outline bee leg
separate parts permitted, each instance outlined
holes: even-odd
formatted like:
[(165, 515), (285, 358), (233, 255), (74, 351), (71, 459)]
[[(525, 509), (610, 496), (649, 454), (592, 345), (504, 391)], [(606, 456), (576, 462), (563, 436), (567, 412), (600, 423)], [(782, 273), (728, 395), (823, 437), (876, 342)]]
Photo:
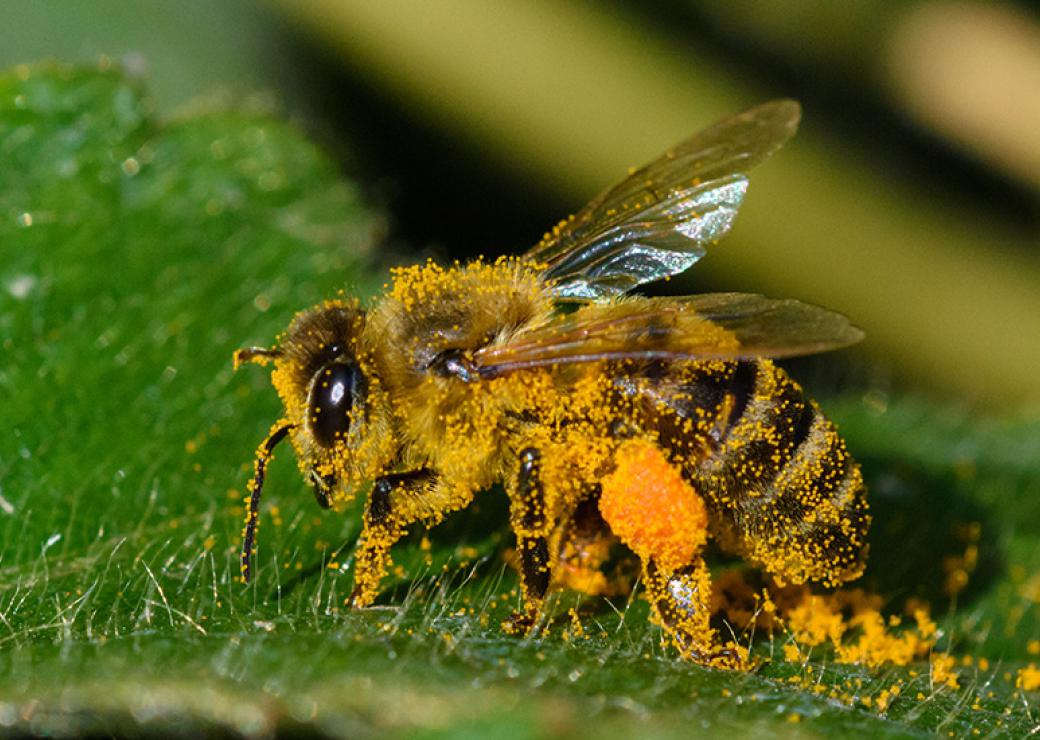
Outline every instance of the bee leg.
[(363, 521), (363, 529), (354, 555), (354, 589), (346, 603), (358, 608), (370, 605), (378, 594), (378, 587), (386, 572), (391, 546), (406, 534), (407, 526), (423, 517), (425, 508), (414, 504), (434, 487), (436, 479), (432, 471), (422, 469), (405, 473), (382, 476), (375, 481), (370, 493)]
[(711, 614), (711, 585), (710, 574), (704, 560), (698, 556), (689, 564), (671, 572), (664, 572), (654, 560), (647, 560), (644, 565), (644, 581), (650, 601), (657, 619), (682, 655), (694, 662), (719, 668), (738, 669), (746, 666), (746, 653), (735, 644), (719, 645), (716, 635), (709, 622)]
[(518, 458), (519, 464), (514, 488), (510, 493), (510, 515), (512, 527), (516, 535), (523, 597), (523, 612), (515, 612), (501, 626), (509, 634), (527, 634), (536, 623), (551, 581), (551, 563), (548, 539), (551, 532), (552, 521), (547, 512), (543, 488), (540, 478), (540, 451), (530, 446), (520, 452)]
[(563, 522), (556, 565), (554, 569), (554, 584), (592, 596), (608, 596), (630, 590), (630, 582), (626, 583), (624, 576), (616, 573), (608, 574), (604, 572), (604, 567), (610, 559), (612, 547), (619, 542), (609, 528), (598, 509), (598, 499), (599, 491), (597, 486), (588, 498), (583, 499), (569, 516), (562, 518)]

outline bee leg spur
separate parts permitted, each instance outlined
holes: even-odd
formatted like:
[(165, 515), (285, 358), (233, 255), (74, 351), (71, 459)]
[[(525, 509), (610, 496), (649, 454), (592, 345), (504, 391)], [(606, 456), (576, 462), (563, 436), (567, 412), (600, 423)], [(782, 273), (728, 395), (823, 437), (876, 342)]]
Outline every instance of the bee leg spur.
[(644, 568), (644, 577), (650, 601), (659, 622), (683, 656), (695, 662), (720, 668), (738, 669), (744, 665), (744, 656), (735, 645), (719, 645), (714, 631), (710, 625), (711, 587), (710, 574), (702, 558), (697, 557), (695, 561), (670, 573), (662, 572), (654, 561), (648, 560)]
[(378, 587), (386, 572), (390, 548), (405, 534), (407, 526), (422, 517), (422, 508), (410, 504), (424, 493), (435, 481), (434, 474), (426, 469), (384, 476), (376, 480), (370, 493), (363, 524), (363, 528), (354, 557), (354, 590), (346, 602), (353, 607), (360, 608), (370, 605), (378, 594)]
[(514, 486), (510, 493), (510, 516), (513, 530), (516, 534), (523, 596), (523, 611), (514, 613), (503, 623), (502, 628), (509, 634), (525, 635), (535, 626), (551, 581), (551, 566), (548, 541), (552, 522), (546, 510), (544, 492), (540, 476), (540, 451), (530, 446), (518, 454), (518, 468)]

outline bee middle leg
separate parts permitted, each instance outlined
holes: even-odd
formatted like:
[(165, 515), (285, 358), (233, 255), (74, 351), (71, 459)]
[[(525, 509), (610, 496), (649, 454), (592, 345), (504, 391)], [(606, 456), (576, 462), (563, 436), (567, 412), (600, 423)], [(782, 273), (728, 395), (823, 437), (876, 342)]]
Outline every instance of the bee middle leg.
[(561, 518), (561, 533), (553, 585), (569, 589), (593, 596), (609, 596), (628, 592), (631, 587), (631, 575), (617, 564), (609, 575), (604, 569), (619, 541), (602, 517), (598, 507), (599, 485), (591, 488), (588, 495), (579, 502), (570, 516)]
[(503, 629), (510, 634), (526, 634), (534, 627), (540, 614), (552, 577), (552, 566), (549, 541), (554, 521), (547, 510), (544, 490), (540, 476), (541, 452), (533, 446), (519, 452), (516, 477), (510, 491), (510, 517), (512, 527), (516, 535), (523, 600), (523, 610), (512, 614), (503, 624)]

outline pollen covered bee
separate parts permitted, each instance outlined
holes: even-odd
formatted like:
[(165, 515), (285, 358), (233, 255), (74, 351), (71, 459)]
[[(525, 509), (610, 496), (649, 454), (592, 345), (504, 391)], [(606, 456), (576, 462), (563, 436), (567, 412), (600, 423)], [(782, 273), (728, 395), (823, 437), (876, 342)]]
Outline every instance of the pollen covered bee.
[(384, 294), (366, 308), (351, 300), (331, 300), (297, 315), (274, 349), (240, 349), (234, 362), (273, 363), (272, 379), (285, 411), (257, 451), (242, 552), (242, 576), (249, 580), (265, 468), (277, 444), (288, 437), (320, 505), (327, 508), (367, 490), (362, 532), (354, 556), (354, 590), (348, 602), (357, 608), (372, 604), (390, 562), (390, 549), (414, 523), (435, 524), (499, 481), (507, 489), (524, 604), (503, 627), (521, 635), (537, 625), (546, 595), (554, 586), (604, 592), (602, 570), (611, 547), (619, 543), (637, 554), (654, 617), (684, 656), (699, 663), (738, 668), (746, 658), (742, 647), (722, 643), (709, 623), (711, 581), (702, 553), (709, 539), (786, 582), (835, 585), (859, 576), (865, 564), (869, 518), (863, 477), (833, 425), (772, 360), (847, 346), (863, 337), (843, 316), (799, 302), (731, 292), (664, 299), (626, 295), (640, 284), (684, 272), (729, 230), (748, 186), (747, 172), (777, 150), (796, 131), (801, 108), (793, 101), (773, 101), (729, 118), (695, 135), (602, 194), (522, 256), (443, 267), (430, 263), (395, 270)]

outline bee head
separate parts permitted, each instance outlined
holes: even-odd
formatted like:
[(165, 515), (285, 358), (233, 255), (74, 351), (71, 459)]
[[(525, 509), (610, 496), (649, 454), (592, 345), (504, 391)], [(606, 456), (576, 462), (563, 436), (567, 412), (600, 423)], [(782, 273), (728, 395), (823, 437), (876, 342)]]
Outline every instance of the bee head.
[(261, 363), (274, 362), (272, 381), (284, 405), (285, 413), (281, 426), (291, 427), (289, 436), (297, 453), (302, 472), (313, 483), (319, 503), (326, 507), (337, 501), (349, 499), (359, 486), (375, 477), (385, 465), (390, 446), (387, 407), (372, 357), (366, 349), (363, 337), (366, 315), (357, 301), (328, 301), (296, 316), (274, 350), (242, 350), (236, 354), (236, 364), (246, 361)]

